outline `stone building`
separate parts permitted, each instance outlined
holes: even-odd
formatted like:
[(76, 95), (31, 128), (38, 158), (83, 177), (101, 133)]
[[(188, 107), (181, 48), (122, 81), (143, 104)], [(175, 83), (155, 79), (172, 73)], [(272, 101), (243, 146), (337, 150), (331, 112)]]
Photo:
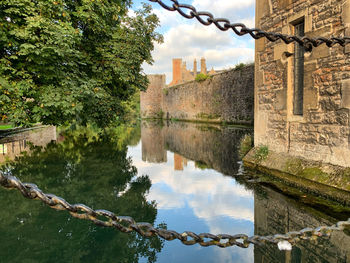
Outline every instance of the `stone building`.
[[(286, 44), (281, 41), (271, 42), (264, 38), (256, 41), (255, 58), (255, 144), (257, 148), (263, 145), (267, 146), (270, 152), (278, 153), (281, 159), (265, 163), (268, 168), (288, 170), (293, 173), (288, 164), (288, 156), (295, 157), (313, 161), (312, 167), (319, 165), (322, 169), (314, 179), (320, 181), (322, 172), (328, 173), (331, 169), (326, 164), (330, 164), (342, 167), (350, 167), (350, 44), (345, 48), (339, 45), (329, 47), (324, 44), (307, 53), (299, 44)], [(310, 37), (329, 37), (350, 35), (350, 0), (331, 0), (327, 1), (313, 0), (256, 0), (256, 27), (266, 31)], [(349, 174), (345, 177), (349, 179)]]
[(195, 58), (193, 64), (193, 69), (192, 71), (188, 69), (187, 68), (186, 62), (183, 62), (181, 58), (177, 58), (172, 60), (173, 66), (173, 79), (171, 83), (170, 82), (169, 87), (172, 86), (195, 80), (196, 77), (199, 73), (213, 75), (222, 71), (217, 71), (212, 68), (208, 73), (206, 62), (206, 59), (202, 57), (200, 61), (201, 67), (199, 72), (197, 70), (197, 61)]
[[(330, 48), (325, 45), (315, 48), (310, 52), (305, 52), (299, 44), (284, 44), (281, 40), (274, 43), (261, 39), (256, 42), (255, 96), (255, 145), (268, 145), (270, 149), (279, 152), (283, 152), (317, 161), (322, 161), (343, 166), (350, 166), (350, 132), (349, 121), (350, 99), (350, 46), (345, 48), (337, 45)], [(312, 37), (320, 36), (328, 38), (334, 36), (350, 35), (350, 0), (337, 1), (301, 0), (297, 1), (287, 0), (258, 0), (256, 12), (256, 26), (264, 30), (293, 35)]]

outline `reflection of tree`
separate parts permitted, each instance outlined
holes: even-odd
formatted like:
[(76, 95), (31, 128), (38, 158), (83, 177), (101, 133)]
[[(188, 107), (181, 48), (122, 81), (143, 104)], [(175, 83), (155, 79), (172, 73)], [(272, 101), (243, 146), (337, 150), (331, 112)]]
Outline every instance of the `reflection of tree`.
[[(34, 146), (32, 153), (19, 158), (8, 167), (13, 173), (23, 181), (34, 182), (45, 192), (51, 192), (63, 197), (72, 203), (84, 203), (96, 209), (107, 209), (115, 212), (120, 215), (130, 215), (138, 221), (154, 223), (157, 213), (156, 204), (147, 202), (145, 196), (151, 186), (148, 176), (136, 177), (137, 173), (136, 169), (131, 163), (131, 159), (127, 157), (127, 142), (136, 140), (132, 135), (138, 136), (139, 132), (128, 131), (130, 136), (126, 139), (125, 134), (117, 134), (125, 131), (125, 129), (115, 130), (109, 132), (97, 133), (90, 130), (81, 130), (66, 132), (64, 136), (65, 140), (59, 144), (50, 144), (44, 149)], [(147, 239), (139, 236), (135, 233), (129, 234), (120, 233), (116, 230), (97, 227), (88, 222), (73, 218), (66, 212), (58, 212), (46, 207), (38, 202), (24, 199), (19, 193), (0, 189), (1, 196), (0, 203), (2, 210), (0, 218), (0, 243), (2, 247), (0, 251), (1, 262), (49, 262), (138, 262), (140, 257), (147, 258), (149, 262), (154, 262), (163, 245), (158, 238)], [(123, 138), (124, 143), (120, 142), (119, 138)]]

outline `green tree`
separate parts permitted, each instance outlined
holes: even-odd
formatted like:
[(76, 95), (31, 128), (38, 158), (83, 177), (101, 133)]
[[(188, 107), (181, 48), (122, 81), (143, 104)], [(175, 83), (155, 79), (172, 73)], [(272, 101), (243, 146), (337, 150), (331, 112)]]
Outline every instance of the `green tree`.
[(132, 0), (1, 0), (0, 5), (0, 120), (18, 125), (27, 125), (38, 122), (57, 125), (68, 123), (76, 120), (79, 124), (96, 123), (99, 127), (104, 127), (123, 116), (125, 109), (123, 102), (127, 101), (136, 91), (147, 89), (147, 79), (142, 70), (143, 62), (152, 63), (151, 53), (155, 42), (162, 42), (162, 36), (155, 32), (160, 20), (151, 11), (151, 7), (146, 5), (132, 16), (127, 14)]
[[(51, 143), (44, 148), (36, 146), (31, 148), (30, 152), (19, 157), (14, 161), (0, 168), (3, 172), (10, 172), (25, 182), (35, 182), (45, 193), (54, 193), (65, 198), (70, 203), (84, 203), (95, 209), (107, 209), (121, 215), (132, 216), (136, 221), (154, 223), (157, 216), (156, 201), (147, 201), (147, 194), (151, 186), (151, 181), (147, 175), (137, 176), (137, 170), (127, 154), (127, 145), (131, 141), (140, 140), (140, 132), (128, 129), (119, 128), (102, 130), (80, 127), (75, 130), (69, 130), (61, 133), (62, 143)], [(72, 218), (68, 212), (54, 210), (41, 204), (39, 201), (27, 200), (18, 192), (0, 187), (0, 206), (3, 210), (0, 219), (0, 242), (5, 245), (0, 251), (0, 262), (139, 262), (141, 257), (151, 262), (156, 262), (156, 256), (162, 249), (164, 241), (157, 237), (147, 238), (141, 236), (134, 232), (129, 234), (121, 233), (115, 229), (98, 227), (88, 221)]]

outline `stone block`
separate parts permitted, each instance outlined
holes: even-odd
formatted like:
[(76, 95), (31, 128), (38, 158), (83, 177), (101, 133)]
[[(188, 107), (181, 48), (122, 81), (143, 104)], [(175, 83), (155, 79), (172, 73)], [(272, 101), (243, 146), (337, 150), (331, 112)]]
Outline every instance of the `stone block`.
[[(344, 51), (345, 54), (350, 54), (350, 46), (349, 44), (345, 46)], [(348, 37), (350, 34), (350, 22), (348, 26), (348, 27), (345, 32), (345, 33)]]
[(350, 109), (350, 79), (346, 79), (348, 80), (343, 80), (341, 86), (341, 108), (346, 108)]
[(288, 5), (292, 4), (292, 0), (278, 0), (278, 5), (279, 9), (283, 9), (287, 7)]
[(277, 91), (276, 94), (276, 99), (274, 105), (276, 110), (280, 111), (282, 110), (286, 110), (287, 102), (287, 92), (286, 88), (284, 88), (282, 89)]
[(288, 50), (288, 46), (286, 44), (282, 43), (280, 44), (278, 44), (274, 46), (274, 60), (281, 60), (285, 51), (286, 53)]
[(265, 38), (261, 38), (255, 41), (255, 46), (256, 52), (260, 52), (264, 51), (266, 47), (265, 48), (266, 44), (266, 40)]
[(348, 26), (350, 25), (350, 1), (348, 0), (349, 1), (345, 1), (345, 2), (342, 9), (342, 20), (343, 20), (345, 25)]
[[(258, 0), (260, 1), (256, 1), (256, 21), (260, 21), (261, 18), (269, 14), (271, 9), (270, 2), (270, 0)], [(258, 23), (255, 25), (258, 27), (260, 27), (260, 24)]]
[(309, 87), (311, 88), (305, 88), (304, 91), (304, 100), (303, 104), (304, 110), (317, 109), (318, 107), (318, 89), (313, 87)]
[(316, 48), (313, 48), (311, 54), (308, 59), (311, 60), (315, 60), (321, 58), (325, 58), (330, 56), (330, 48), (326, 45), (324, 44)]

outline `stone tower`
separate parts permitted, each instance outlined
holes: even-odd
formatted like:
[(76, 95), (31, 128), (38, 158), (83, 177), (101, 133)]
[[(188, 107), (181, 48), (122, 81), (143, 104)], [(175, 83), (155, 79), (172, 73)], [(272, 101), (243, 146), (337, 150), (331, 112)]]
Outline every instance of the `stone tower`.
[(197, 61), (198, 60), (194, 59), (193, 74), (194, 78), (196, 78), (197, 74)]
[(206, 59), (202, 57), (201, 60), (201, 73), (203, 74), (207, 74)]
[(159, 116), (162, 111), (162, 104), (163, 94), (162, 89), (165, 88), (166, 76), (164, 75), (148, 75), (149, 85), (146, 92), (141, 92), (140, 107), (141, 112), (141, 116), (144, 118), (154, 117), (159, 118), (164, 116)]
[(182, 59), (176, 58), (178, 59), (173, 59), (173, 79), (171, 83), (168, 85), (171, 86), (176, 85), (180, 83), (182, 79)]

